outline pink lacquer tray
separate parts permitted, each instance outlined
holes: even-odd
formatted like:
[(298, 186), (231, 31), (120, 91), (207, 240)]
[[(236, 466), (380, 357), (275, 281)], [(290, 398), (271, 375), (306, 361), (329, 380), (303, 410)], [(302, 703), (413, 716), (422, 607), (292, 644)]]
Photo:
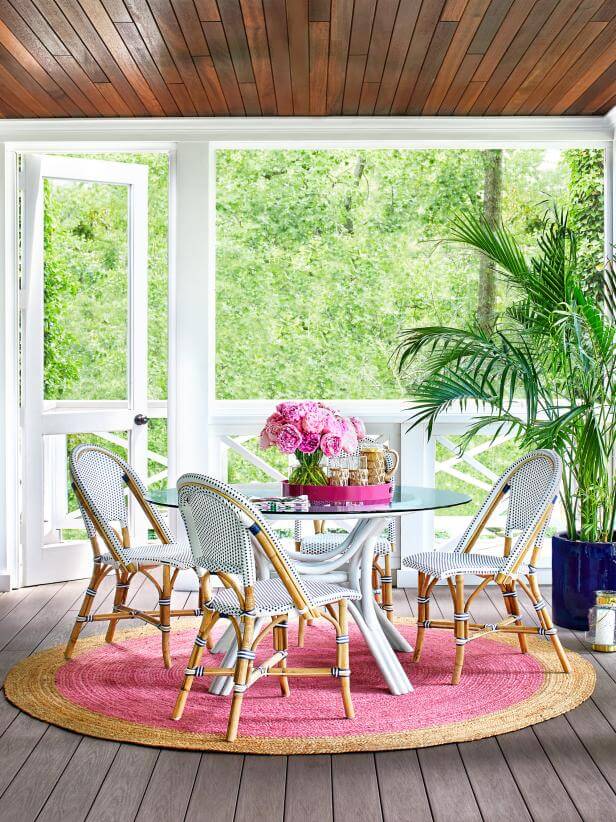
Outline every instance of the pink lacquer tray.
[(336, 505), (342, 505), (346, 503), (361, 503), (372, 504), (391, 501), (394, 487), (392, 483), (364, 486), (319, 486), (291, 484), (285, 481), (282, 485), (284, 495), (289, 496), (307, 495), (310, 501), (330, 503)]

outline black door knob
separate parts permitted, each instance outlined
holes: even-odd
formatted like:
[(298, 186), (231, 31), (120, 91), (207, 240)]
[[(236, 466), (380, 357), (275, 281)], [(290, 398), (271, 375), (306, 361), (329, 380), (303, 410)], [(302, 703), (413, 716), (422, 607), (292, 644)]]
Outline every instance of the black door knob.
[(138, 414), (134, 417), (134, 421), (136, 425), (144, 425), (148, 423), (149, 419), (148, 417), (142, 414)]

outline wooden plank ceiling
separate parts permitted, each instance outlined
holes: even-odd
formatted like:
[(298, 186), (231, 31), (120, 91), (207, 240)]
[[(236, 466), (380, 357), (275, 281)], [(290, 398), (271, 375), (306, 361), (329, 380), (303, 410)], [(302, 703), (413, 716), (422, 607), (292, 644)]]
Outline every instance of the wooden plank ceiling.
[(333, 115), (575, 115), (604, 113), (616, 104), (616, 0), (251, 0), (0, 0), (0, 115), (9, 118), (34, 117)]

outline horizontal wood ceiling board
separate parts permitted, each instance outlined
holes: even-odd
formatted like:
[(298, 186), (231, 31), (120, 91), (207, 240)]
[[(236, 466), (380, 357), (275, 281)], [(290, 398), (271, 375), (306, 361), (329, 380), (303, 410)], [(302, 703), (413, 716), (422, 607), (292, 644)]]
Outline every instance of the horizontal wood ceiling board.
[(172, 116), (505, 115), (590, 115), (608, 112), (616, 100), (616, 0), (327, 0), (0, 0), (0, 117), (13, 118)]

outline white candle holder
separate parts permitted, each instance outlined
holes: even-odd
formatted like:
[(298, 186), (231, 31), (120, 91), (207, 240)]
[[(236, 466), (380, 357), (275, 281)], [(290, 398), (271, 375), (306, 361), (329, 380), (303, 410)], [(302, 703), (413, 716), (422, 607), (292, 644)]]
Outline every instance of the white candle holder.
[(596, 605), (589, 610), (589, 629), (586, 635), (587, 639), (592, 643), (593, 650), (601, 652), (616, 652), (616, 591), (596, 591)]

